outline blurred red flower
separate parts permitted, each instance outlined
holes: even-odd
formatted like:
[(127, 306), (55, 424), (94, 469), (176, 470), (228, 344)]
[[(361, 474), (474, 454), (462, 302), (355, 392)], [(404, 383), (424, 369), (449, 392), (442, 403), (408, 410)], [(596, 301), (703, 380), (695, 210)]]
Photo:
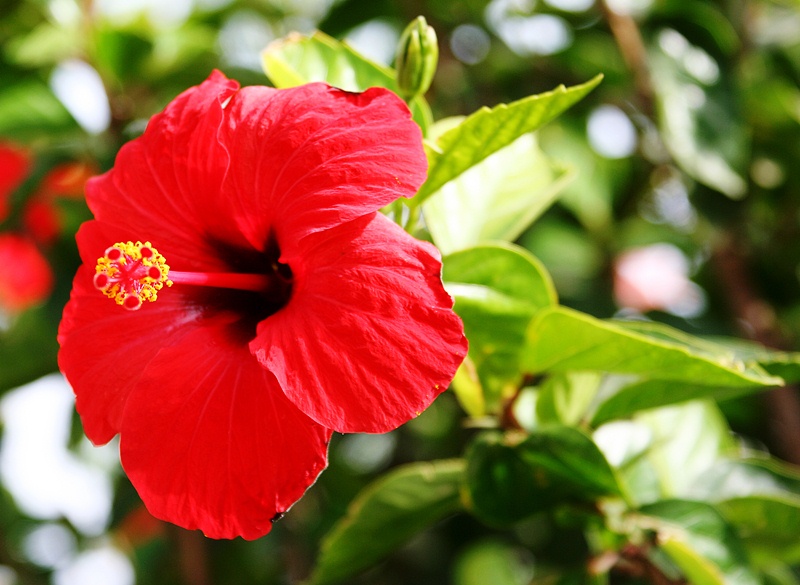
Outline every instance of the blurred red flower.
[(21, 312), (46, 300), (53, 288), (54, 278), (50, 265), (33, 242), (23, 236), (12, 233), (1, 233), (0, 238), (0, 312), (13, 314)]
[(239, 86), (216, 71), (201, 85), (184, 92), (149, 122), (145, 135), (121, 148), (114, 169), (87, 184), (87, 201), (96, 219), (83, 225), (77, 236), (82, 262), (59, 330), (59, 365), (74, 388), (85, 431), (94, 443), (104, 443), (120, 433), (122, 464), (152, 514), (185, 527), (202, 529), (208, 536), (256, 538), (270, 531), (271, 523), (298, 499), (327, 464), (327, 445), (332, 432), (386, 432), (419, 414), (446, 388), (467, 350), (462, 326), (441, 283), (438, 251), (412, 237), (376, 211), (399, 197), (411, 197), (424, 180), (426, 165), (419, 132), (402, 100), (376, 87), (358, 95), (317, 83), (286, 90)]
[(0, 221), (2, 221), (7, 217), (9, 210), (9, 199), (12, 194), (20, 185), (29, 173), (31, 166), (31, 158), (27, 151), (21, 147), (8, 143), (0, 142)]
[(84, 195), (85, 184), (88, 180), (97, 174), (97, 169), (92, 163), (77, 161), (56, 164), (44, 177), (40, 186), (41, 195), (48, 198), (57, 197), (81, 199)]

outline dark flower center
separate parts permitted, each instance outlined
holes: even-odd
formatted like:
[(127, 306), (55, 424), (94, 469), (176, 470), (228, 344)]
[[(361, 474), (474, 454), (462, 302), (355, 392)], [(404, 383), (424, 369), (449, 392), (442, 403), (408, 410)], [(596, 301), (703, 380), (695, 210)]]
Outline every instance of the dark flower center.
[(231, 272), (191, 272), (171, 270), (164, 257), (148, 242), (127, 242), (114, 244), (106, 250), (104, 256), (98, 259), (93, 280), (95, 288), (128, 310), (138, 310), (145, 301), (154, 302), (163, 288), (178, 285), (190, 285), (197, 289), (189, 295), (203, 310), (213, 313), (224, 311), (238, 316), (236, 329), (251, 340), (255, 335), (255, 328), (260, 321), (277, 312), (288, 302), (292, 292), (293, 276), (289, 266), (279, 262), (280, 250), (273, 238), (263, 251), (235, 248), (220, 242), (215, 245), (224, 263), (231, 268)]

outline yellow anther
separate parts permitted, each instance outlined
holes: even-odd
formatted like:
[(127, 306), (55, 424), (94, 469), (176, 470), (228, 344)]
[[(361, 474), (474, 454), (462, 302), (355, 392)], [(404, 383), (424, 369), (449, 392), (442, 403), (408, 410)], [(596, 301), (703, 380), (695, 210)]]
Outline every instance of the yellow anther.
[(139, 309), (144, 301), (151, 302), (157, 300), (157, 294), (165, 285), (169, 287), (173, 283), (168, 278), (169, 268), (164, 257), (148, 242), (129, 242), (117, 243), (106, 249), (104, 256), (98, 258), (94, 278), (94, 286), (106, 296), (112, 299), (119, 305), (131, 310)]

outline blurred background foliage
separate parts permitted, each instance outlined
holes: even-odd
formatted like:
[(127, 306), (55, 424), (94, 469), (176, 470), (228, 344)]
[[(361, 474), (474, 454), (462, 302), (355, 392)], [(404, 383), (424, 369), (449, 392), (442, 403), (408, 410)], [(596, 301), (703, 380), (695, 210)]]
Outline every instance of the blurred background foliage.
[[(584, 81), (602, 71), (605, 81), (569, 112), (537, 133), (537, 142), (566, 181), (561, 199), (517, 239), (551, 272), (562, 303), (599, 317), (641, 314), (697, 335), (745, 337), (778, 349), (797, 349), (800, 325), (800, 2), (793, 0), (73, 0), (2, 0), (0, 11), (0, 142), (6, 156), (24, 159), (24, 177), (1, 177), (0, 210), (0, 384), (3, 433), (0, 469), (0, 584), (120, 584), (295, 583), (308, 576), (323, 538), (362, 487), (400, 463), (459, 457), (473, 432), (453, 394), (445, 394), (421, 417), (389, 435), (337, 436), (331, 446), (331, 468), (264, 540), (216, 542), (151, 519), (116, 462), (114, 447), (94, 450), (85, 443), (61, 379), (51, 377), (24, 388), (39, 401), (24, 406), (17, 388), (57, 370), (55, 331), (79, 261), (73, 240), (78, 225), (90, 216), (81, 195), (85, 178), (110, 167), (121, 144), (142, 132), (148, 118), (184, 89), (202, 81), (214, 67), (245, 84), (267, 84), (261, 65), (261, 49), (290, 32), (320, 30), (347, 42), (378, 63), (390, 64), (404, 24), (421, 13), (439, 34), (441, 64), (427, 97), (436, 120)], [(457, 514), (423, 532), (352, 583), (509, 584), (586, 582), (588, 552), (598, 550), (574, 518), (538, 512), (510, 529), (490, 528), (469, 515)], [(698, 460), (731, 448), (728, 424), (737, 442), (800, 465), (800, 411), (795, 387), (774, 392), (724, 401), (722, 422), (689, 409), (659, 420), (694, 437), (710, 433), (723, 442), (709, 452), (685, 448), (669, 472), (676, 477), (704, 467)], [(763, 583), (797, 583), (800, 531), (797, 514), (786, 521), (787, 562), (761, 572)], [(51, 473), (60, 465), (78, 484), (77, 493)], [(670, 582), (629, 571), (624, 582)], [(553, 566), (563, 568), (561, 580), (543, 578)], [(84, 494), (81, 509), (66, 494)], [(472, 450), (496, 448), (489, 439)], [(16, 444), (28, 454), (11, 453)]]

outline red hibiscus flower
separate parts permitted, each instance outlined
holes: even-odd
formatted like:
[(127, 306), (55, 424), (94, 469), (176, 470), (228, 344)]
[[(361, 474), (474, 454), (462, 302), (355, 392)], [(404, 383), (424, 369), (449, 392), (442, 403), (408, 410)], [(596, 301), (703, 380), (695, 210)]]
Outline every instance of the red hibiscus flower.
[(122, 464), (152, 515), (218, 538), (259, 538), (303, 493), (327, 464), (327, 445), (332, 432), (385, 432), (418, 415), (448, 384), (467, 350), (462, 327), (442, 286), (437, 250), (412, 238), (376, 210), (399, 197), (411, 197), (426, 178), (420, 133), (403, 102), (386, 90), (374, 88), (358, 95), (317, 83), (286, 90), (239, 86), (216, 71), (206, 82), (183, 93), (150, 121), (144, 135), (121, 148), (114, 169), (87, 184), (87, 201), (96, 219), (83, 225), (76, 236), (84, 265), (79, 269), (60, 329), (60, 366), (74, 388), (85, 431), (94, 443), (104, 443), (119, 432)]
[(8, 200), (13, 192), (23, 181), (27, 175), (30, 169), (31, 163), (30, 157), (25, 150), (15, 145), (0, 142), (0, 221), (2, 221), (7, 217), (9, 209), (8, 204)]
[(11, 233), (2, 233), (0, 237), (0, 311), (12, 314), (21, 312), (46, 300), (52, 290), (54, 279), (50, 266), (35, 244), (23, 236)]

